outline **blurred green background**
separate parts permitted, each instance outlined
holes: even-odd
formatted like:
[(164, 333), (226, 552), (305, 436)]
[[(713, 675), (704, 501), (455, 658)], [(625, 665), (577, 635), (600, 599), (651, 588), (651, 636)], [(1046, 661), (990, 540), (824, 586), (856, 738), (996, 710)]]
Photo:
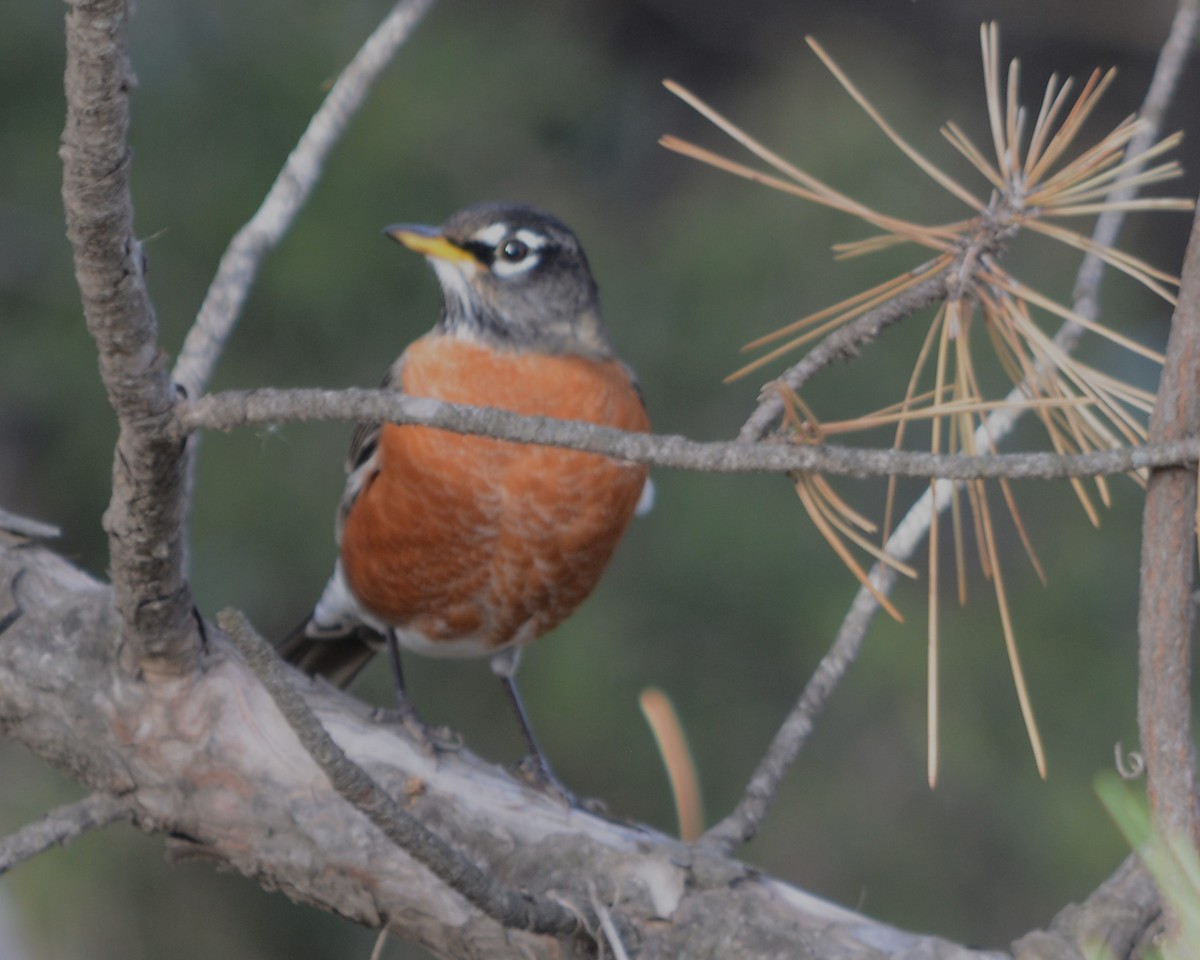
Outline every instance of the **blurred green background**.
[[(963, 210), (906, 163), (834, 83), (802, 41), (814, 33), (900, 131), (965, 181), (972, 176), (936, 131), (949, 118), (986, 143), (977, 42), (981, 19), (1000, 19), (1005, 55), (1023, 58), (1024, 102), (1037, 106), (1046, 77), (1116, 64), (1122, 73), (1088, 130), (1096, 138), (1139, 105), (1173, 9), (1168, 2), (1047, 5), (1029, 0), (897, 0), (836, 4), (791, 0), (446, 1), (420, 27), (330, 160), (323, 181), (283, 245), (268, 258), (214, 387), (374, 385), (392, 358), (435, 319), (439, 293), (428, 267), (379, 235), (396, 219), (436, 222), (470, 202), (503, 197), (548, 207), (576, 229), (592, 260), (615, 341), (640, 373), (656, 429), (709, 440), (730, 437), (751, 409), (760, 379), (722, 387), (743, 342), (917, 263), (909, 251), (833, 265), (828, 246), (870, 232), (848, 219), (701, 167), (655, 146), (669, 131), (736, 155), (736, 150), (659, 85), (675, 77), (806, 170), (887, 211), (928, 221), (958, 218)], [(899, 926), (999, 946), (1091, 891), (1126, 852), (1091, 791), (1118, 741), (1136, 745), (1134, 644), (1140, 490), (1120, 479), (1102, 529), (1092, 530), (1066, 487), (1026, 483), (1016, 490), (1051, 581), (1043, 590), (1004, 524), (1007, 582), (1051, 771), (1042, 783), (1028, 754), (989, 586), (975, 576), (968, 610), (944, 605), (942, 778), (935, 792), (925, 786), (924, 586), (899, 592), (907, 625), (879, 622), (746, 858), (777, 876)], [(831, 638), (856, 587), (816, 534), (784, 480), (657, 472), (658, 507), (634, 524), (602, 586), (576, 615), (526, 657), (521, 678), (533, 720), (560, 775), (581, 794), (605, 797), (614, 813), (675, 830), (665, 779), (636, 702), (651, 683), (673, 696), (696, 754), (711, 819), (725, 813)], [(133, 26), (135, 196), (165, 348), (177, 351), (228, 239), (255, 209), (329, 83), (388, 7), (381, 0), (275, 5), (216, 0), (202, 5), (141, 4)], [(100, 576), (106, 564), (100, 517), (107, 499), (113, 429), (82, 320), (59, 205), (63, 6), (19, 0), (6, 6), (0, 31), (0, 505), (62, 525), (62, 550)], [(0, 920), (37, 960), (367, 956), (375, 934), (209, 869), (165, 865), (160, 841), (118, 827), (37, 859), (0, 881)], [(238, 605), (269, 635), (281, 635), (306, 613), (329, 573), (348, 426), (296, 425), (204, 438), (192, 528), (194, 590), (204, 613)], [(521, 751), (500, 690), (486, 665), (409, 661), (416, 703), (429, 719), (456, 725), (479, 753), (507, 763)], [(808, 397), (825, 418), (843, 417), (900, 398), (921, 333), (920, 320), (816, 381)], [(80, 792), (18, 746), (0, 743), (0, 834)], [(1107, 320), (1147, 344), (1164, 343), (1170, 309), (1121, 276), (1104, 283)], [(1122, 246), (1171, 271), (1179, 268), (1189, 217), (1173, 213), (1130, 223)], [(1034, 237), (1017, 244), (1008, 263), (1035, 287), (1067, 297), (1078, 259)], [(1088, 358), (1148, 385), (1155, 371), (1089, 341)], [(386, 699), (389, 682), (381, 662), (358, 687), (363, 697)], [(880, 486), (839, 482), (844, 495), (869, 509)], [(1190, 175), (1176, 193), (1195, 194), (1193, 145), (1182, 155)], [(1197, 124), (1177, 105), (1168, 129)], [(393, 943), (388, 957), (425, 956)], [(1192, 65), (1180, 88), (1197, 88)]]

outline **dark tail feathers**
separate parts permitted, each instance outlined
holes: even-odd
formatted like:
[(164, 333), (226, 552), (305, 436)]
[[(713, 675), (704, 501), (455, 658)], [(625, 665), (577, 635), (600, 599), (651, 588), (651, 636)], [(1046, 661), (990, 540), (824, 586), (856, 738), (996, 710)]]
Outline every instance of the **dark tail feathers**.
[(325, 677), (329, 682), (340, 688), (345, 688), (352, 682), (380, 648), (383, 640), (377, 632), (360, 625), (344, 633), (312, 637), (307, 631), (311, 618), (307, 618), (275, 647), (281, 657), (309, 675)]

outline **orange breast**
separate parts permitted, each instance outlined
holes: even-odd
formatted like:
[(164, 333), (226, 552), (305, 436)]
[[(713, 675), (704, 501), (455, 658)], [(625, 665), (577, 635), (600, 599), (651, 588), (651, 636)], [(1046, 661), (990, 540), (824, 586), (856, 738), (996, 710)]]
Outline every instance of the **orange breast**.
[[(596, 455), (453, 434), (428, 428), (386, 425), (380, 437), (379, 472), (360, 493), (345, 523), (341, 548), (345, 577), (360, 602), (379, 619), (449, 648), (457, 645), (482, 654), (512, 643), (528, 643), (563, 620), (594, 588), (637, 504), (646, 476), (645, 467)], [(642, 431), (650, 428), (643, 406), (621, 364), (574, 357), (493, 351), (455, 338), (431, 334), (408, 347), (404, 359), (402, 388), (409, 394)]]

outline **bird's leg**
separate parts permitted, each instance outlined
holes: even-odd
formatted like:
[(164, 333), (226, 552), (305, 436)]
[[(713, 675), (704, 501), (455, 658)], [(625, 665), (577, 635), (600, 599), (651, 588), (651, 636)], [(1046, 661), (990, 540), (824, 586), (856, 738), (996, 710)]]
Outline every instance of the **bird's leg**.
[(388, 629), (384, 635), (395, 688), (395, 708), (377, 711), (377, 717), (386, 722), (399, 721), (413, 737), (424, 752), (432, 756), (440, 749), (457, 749), (459, 743), (453, 734), (440, 728), (430, 728), (420, 718), (407, 695), (399, 643), (395, 629)]
[(529, 774), (536, 784), (555, 794), (569, 806), (578, 808), (582, 806), (579, 800), (555, 775), (535, 738), (515, 682), (515, 674), (521, 652), (516, 648), (509, 648), (492, 657), (491, 664), (493, 671), (498, 675), (514, 709), (528, 753), (519, 768)]
[(415, 717), (415, 712), (406, 696), (406, 686), (399, 643), (394, 629), (387, 629), (385, 637), (394, 684), (396, 708), (399, 712), (408, 714)]

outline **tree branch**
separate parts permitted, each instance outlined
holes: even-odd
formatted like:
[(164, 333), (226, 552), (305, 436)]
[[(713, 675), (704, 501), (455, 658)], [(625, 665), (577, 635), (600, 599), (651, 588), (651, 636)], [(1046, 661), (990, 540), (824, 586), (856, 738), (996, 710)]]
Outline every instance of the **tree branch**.
[[(15, 584), (24, 572), (19, 616), (4, 621), (0, 658), (0, 727), (97, 789), (128, 795), (143, 826), (189, 838), (175, 843), (363, 923), (383, 923), (435, 949), (467, 957), (524, 951), (530, 956), (575, 955), (579, 942), (510, 934), (379, 839), (358, 811), (339, 801), (248, 672), (217, 642), (205, 657), (191, 628), (191, 601), (183, 576), (186, 433), (223, 414), (246, 422), (287, 405), (282, 392), (263, 391), (244, 403), (223, 395), (177, 406), (161, 353), (132, 221), (126, 140), (130, 75), (124, 52), (127, 7), (118, 0), (70, 0), (63, 196), (88, 326), (99, 347), (102, 377), (120, 423), (112, 505), (106, 516), (115, 579), (112, 593), (38, 547), (15, 554), (0, 537), (0, 584)], [(435, 828), (504, 890), (530, 889), (529, 902), (546, 903), (556, 893), (577, 904), (614, 902), (618, 892), (628, 894), (644, 957), (690, 955), (718, 940), (748, 945), (742, 956), (882, 957), (902, 951), (940, 957), (976, 955), (933, 939), (913, 937), (812, 900), (704, 851), (690, 852), (666, 838), (552, 808), (465, 752), (431, 768), (386, 731), (365, 724), (348, 701), (315, 688), (310, 697), (342, 745), (326, 745), (359, 756), (383, 790), (366, 790), (388, 833), (401, 795), (423, 829)], [(589, 449), (663, 465), (729, 470), (815, 470), (859, 476), (878, 472), (946, 476), (1033, 476), (1063, 459), (1050, 454), (973, 458), (977, 473), (928, 455), (777, 444), (695, 444), (678, 437), (656, 438), (443, 405), (358, 390), (324, 407), (337, 419), (383, 419), (407, 404), (414, 422)], [(303, 138), (261, 209), (230, 247), (175, 369), (194, 396), (204, 390), (265, 252), (278, 241), (316, 177), (327, 145), (307, 155)], [(1195, 463), (1198, 424), (1186, 430), (1165, 429), (1169, 444), (1066, 459), (1076, 475), (1157, 466)], [(858, 624), (848, 617), (830, 654), (841, 658), (824, 679), (814, 675), (795, 715), (810, 724), (860, 646), (874, 609), (868, 601)], [(167, 676), (190, 670), (185, 680), (132, 687), (111, 662), (119, 627), (110, 614), (114, 604), (139, 664), (159, 663)], [(865, 323), (809, 365), (814, 371), (873, 336)], [(399, 4), (416, 22), (432, 1)], [(897, 530), (893, 540), (921, 525), (919, 508)], [(760, 821), (775, 791), (755, 795)], [(728, 837), (753, 835), (753, 817)], [(776, 785), (791, 757), (770, 772)], [(764, 436), (777, 413), (752, 430)], [(548, 876), (548, 862), (573, 867)], [(477, 424), (471, 428), (449, 426), (455, 417)]]
[(31, 518), (20, 516), (0, 508), (0, 532), (24, 539), (52, 539), (61, 535), (60, 529), (53, 525)]
[[(120, 795), (141, 828), (167, 836), (173, 853), (239, 870), (265, 886), (368, 926), (383, 926), (440, 954), (464, 959), (512, 957), (582, 960), (592, 946), (577, 936), (543, 936), (505, 928), (469, 903), (396, 846), (356, 808), (336, 793), (259, 682), (219, 631), (213, 631), (199, 671), (177, 681), (134, 683), (112, 662), (111, 639), (119, 627), (109, 590), (42, 547), (0, 545), (0, 585), (11, 583), (20, 570), (23, 614), (0, 641), (0, 734), (12, 737), (97, 791)], [(712, 956), (713, 944), (736, 944), (739, 960), (786, 956), (802, 960), (884, 960), (899, 955), (950, 960), (996, 960), (933, 937), (909, 934), (806, 894), (730, 860), (693, 850), (657, 832), (569, 809), (463, 750), (430, 759), (390, 728), (369, 721), (369, 709), (354, 699), (296, 674), (298, 689), (336, 744), (409, 814), (503, 887), (586, 909), (594, 895), (603, 905), (619, 904), (621, 941), (642, 960)]]
[[(1188, 838), (1193, 845), (1200, 844), (1200, 824), (1194, 794), (1196, 773), (1190, 698), (1192, 626), (1195, 618), (1192, 568), (1195, 540), (1196, 472), (1175, 469), (1152, 474), (1143, 522), (1142, 577), (1139, 601), (1139, 681), (1138, 718), (1143, 757), (1146, 763), (1152, 819), (1161, 836)], [(1200, 419), (1197, 374), (1200, 364), (1200, 244), (1195, 220), (1186, 256), (1179, 300), (1173, 322), (1159, 397), (1150, 425), (1151, 440), (1176, 436)], [(1146, 101), (1153, 101), (1156, 122), (1161, 118), (1198, 29), (1200, 0), (1181, 0)]]
[[(1191, 712), (1191, 648), (1195, 611), (1193, 570), (1196, 560), (1197, 471), (1178, 467), (1153, 470), (1148, 486), (1144, 516), (1139, 607), (1139, 676), (1138, 719), (1153, 821), (1161, 836), (1185, 838), (1200, 844), (1200, 826), (1195, 799), (1196, 765)], [(1183, 270), (1181, 290), (1168, 343), (1167, 356), (1157, 402), (1150, 423), (1150, 438), (1168, 441), (1200, 425), (1200, 217), (1194, 223)]]
[[(777, 379), (763, 386), (757, 408), (740, 429), (739, 440), (762, 440), (778, 422), (784, 410), (782, 396), (775, 386), (780, 383), (797, 392), (823, 369), (839, 359), (852, 359), (863, 345), (876, 339), (887, 327), (944, 298), (953, 284), (954, 270), (942, 270), (835, 331)], [(1138, 114), (1145, 124), (1126, 146), (1125, 157), (1137, 157), (1148, 149), (1157, 138), (1195, 35), (1200, 11), (1200, 0), (1180, 0), (1176, 15), (1160, 53), (1152, 80)], [(1073, 294), (1073, 311), (1086, 319), (1095, 320), (1098, 315), (1098, 291), (1105, 263), (1095, 252), (1088, 252), (1080, 266)], [(1136, 195), (1136, 187), (1124, 186), (1110, 193), (1105, 200), (1115, 206), (1098, 216), (1091, 239), (1099, 247), (1114, 245), (1128, 212), (1118, 206)], [(1073, 352), (1085, 328), (1069, 321), (1056, 333), (1055, 345), (1066, 352)], [(1131, 169), (1130, 176), (1143, 166), (1144, 162)], [(1024, 395), (1015, 389), (1009, 397)]]
[[(1151, 82), (1137, 115), (1144, 121), (1144, 127), (1131, 139), (1124, 156), (1136, 157), (1149, 148), (1159, 137), (1166, 111), (1174, 95), (1182, 71), (1196, 37), (1200, 8), (1200, 0), (1179, 0), (1175, 16), (1159, 56)], [(1104, 261), (1093, 252), (1088, 252), (1077, 275), (1073, 296), (1073, 311), (1088, 320), (1095, 321), (1099, 315), (1098, 292), (1104, 269)], [(1092, 241), (1099, 246), (1111, 246), (1116, 243), (1127, 212), (1115, 207), (1100, 215), (1093, 230)], [(1084, 327), (1069, 321), (1056, 333), (1055, 346), (1068, 352), (1073, 352), (1084, 332)], [(1133, 198), (1136, 188), (1125, 187), (1112, 193), (1108, 199), (1116, 205)]]
[(238, 232), (226, 250), (194, 324), (187, 335), (173, 372), (174, 380), (192, 397), (199, 397), (206, 390), (223, 349), (236, 324), (264, 257), (281, 241), (320, 178), (325, 161), (384, 70), (430, 8), (434, 0), (399, 0), (385, 19), (376, 28), (341, 74), (304, 132), (255, 215)]
[(64, 165), (63, 196), (67, 224), (87, 325), (98, 347), (101, 377), (121, 428), (114, 459), (113, 495), (103, 522), (109, 538), (115, 600), (123, 618), (131, 663), (172, 672), (188, 669), (198, 653), (198, 637), (192, 626), (190, 593), (185, 578), (185, 542), (184, 537), (186, 448), (169, 433), (176, 398), (159, 346), (155, 315), (144, 283), (142, 251), (133, 231), (133, 209), (129, 186), (130, 156), (128, 148), (129, 96), (134, 80), (126, 53), (126, 33), (130, 12), (125, 0), (70, 0), (66, 22), (67, 61), (65, 79), (67, 115), (60, 153)]
[(132, 819), (132, 812), (122, 800), (109, 794), (97, 793), (79, 802), (60, 806), (13, 834), (0, 840), (0, 877), (19, 864), (55, 846), (66, 845), (86, 832), (109, 825), (120, 820)]
[(263, 389), (248, 391), (227, 391), (179, 404), (178, 430), (221, 429), (295, 421), (381, 421), (417, 425), (519, 442), (583, 450), (662, 467), (717, 473), (789, 473), (807, 471), (858, 478), (891, 475), (964, 479), (993, 476), (1014, 479), (1044, 479), (1126, 473), (1151, 466), (1192, 464), (1200, 457), (1200, 435), (1158, 444), (1073, 455), (1039, 452), (973, 456), (766, 441), (696, 441), (677, 435), (657, 435), (624, 431), (583, 422), (524, 416), (502, 410), (461, 405), (384, 390)]
[[(724, 851), (757, 835), (785, 774), (805, 744), (817, 717), (857, 656), (880, 604), (865, 586), (858, 591), (829, 651), (825, 655), (796, 703), (773, 738), (734, 810), (705, 835), (704, 841)], [(1165, 109), (1173, 94), (1197, 30), (1199, 0), (1181, 0), (1157, 64), (1155, 74), (1140, 112), (1147, 126), (1127, 147), (1125, 156), (1134, 156), (1157, 138)], [(951, 501), (952, 485), (942, 484), (926, 492), (915, 502), (883, 548), (894, 560), (907, 561), (927, 536), (933, 513), (946, 509)], [(1089, 319), (1097, 316), (1098, 290), (1103, 264), (1091, 254), (1082, 263), (1076, 282), (1074, 309)], [(1011, 432), (1023, 412), (1016, 405), (994, 411), (974, 434), (976, 449), (990, 449)], [(1092, 240), (1114, 243), (1125, 213), (1115, 209), (1098, 218)], [(873, 588), (886, 596), (898, 579), (894, 568), (877, 562), (869, 574)], [(1057, 347), (1069, 351), (1077, 344), (1082, 328), (1068, 320), (1053, 338)], [(1025, 395), (1019, 385), (1005, 398), (1013, 404)]]
[(576, 934), (581, 930), (578, 916), (558, 902), (508, 889), (463, 857), (401, 807), (361, 767), (351, 761), (326, 732), (288, 678), (285, 666), (268, 643), (258, 635), (243, 614), (228, 609), (217, 618), (220, 626), (233, 641), (256, 677), (260, 680), (310, 756), (320, 766), (339, 795), (365, 814), (388, 838), (479, 909), (506, 927), (553, 935)]
[(755, 412), (743, 423), (738, 440), (751, 441), (765, 439), (784, 413), (783, 395), (777, 387), (782, 384), (797, 393), (819, 372), (836, 361), (854, 359), (864, 344), (874, 341), (890, 326), (945, 298), (952, 278), (950, 270), (943, 269), (893, 298), (837, 329), (776, 380), (763, 386)]
[[(127, 57), (126, 31), (131, 12), (126, 0), (71, 0), (67, 17), (66, 124), (62, 141), (64, 207), (88, 327), (98, 346), (102, 378), (121, 427), (114, 459), (113, 496), (105, 516), (116, 601), (126, 627), (126, 665), (155, 674), (175, 675), (191, 668), (200, 650), (186, 575), (186, 511), (191, 455), (173, 423), (176, 396), (158, 340), (157, 324), (145, 284), (143, 254), (134, 234), (127, 139), (132, 72)], [(322, 159), (340, 135), (372, 83), (433, 0), (401, 0), (359, 52), (316, 115), (256, 218), (234, 240), (186, 345), (178, 370), (181, 382), (195, 394), (206, 384), (264, 253), (280, 238), (319, 176)]]
[[(755, 837), (766, 817), (787, 771), (798, 756), (824, 709), (861, 650), (869, 627), (879, 607), (874, 595), (863, 586), (856, 594), (829, 649), (818, 664), (797, 701), (772, 739), (734, 809), (703, 836), (702, 842), (726, 853)], [(937, 505), (933, 504), (931, 491), (927, 490), (896, 528), (884, 547), (889, 555), (905, 561), (916, 551), (928, 532), (928, 511), (941, 508), (950, 499), (951, 483), (937, 486)], [(876, 564), (870, 574), (871, 583), (881, 593), (888, 594), (899, 575), (893, 566)]]

